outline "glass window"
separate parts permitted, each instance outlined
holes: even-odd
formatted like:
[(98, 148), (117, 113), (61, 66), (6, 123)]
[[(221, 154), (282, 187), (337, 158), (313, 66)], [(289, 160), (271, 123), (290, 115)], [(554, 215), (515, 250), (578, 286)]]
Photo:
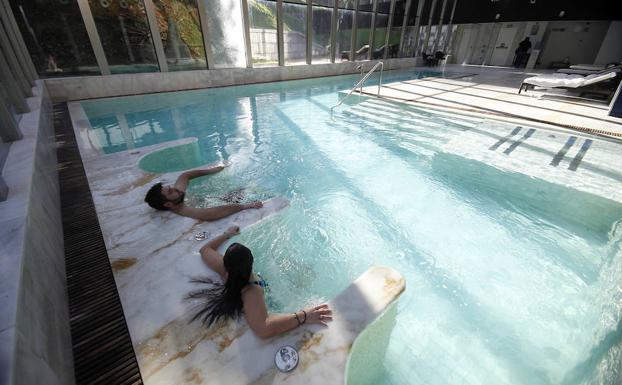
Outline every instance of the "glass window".
[(41, 77), (50, 77), (84, 75), (99, 75), (100, 71), (89, 40), (76, 0), (11, 0), (12, 10), (33, 62), (38, 72)]
[(359, 11), (372, 12), (373, 10), (373, 0), (359, 0)]
[(207, 69), (205, 53), (200, 21), (196, 0), (152, 0), (157, 10), (156, 15), (158, 21), (159, 31), (168, 65), (169, 71), (201, 69)]
[(387, 58), (393, 58), (400, 57), (399, 47), (402, 27), (404, 21), (405, 9), (405, 5), (404, 1), (396, 1), (395, 9), (392, 26), (390, 33), (389, 40), (389, 48), (387, 54)]
[(352, 32), (354, 10), (340, 10), (338, 12), (337, 27), (336, 50), (336, 61), (350, 60), (350, 56)]
[(283, 35), (284, 59), (286, 65), (306, 64), (306, 28), (307, 24), (306, 20), (307, 10), (307, 6), (297, 4), (283, 3)]
[(88, 0), (98, 32), (110, 69), (111, 73), (121, 73), (154, 72), (159, 70), (143, 2), (139, 0)]
[(205, 1), (207, 11), (208, 25), (213, 61), (210, 65), (211, 68), (241, 68), (246, 67), (246, 52), (244, 42), (245, 41), (241, 7), (241, 2), (237, 0), (198, 0)]
[(277, 21), (276, 5), (276, 1), (256, 0), (248, 0), (249, 11), (252, 59), (253, 65), (257, 67), (266, 66), (274, 66), (278, 65)]
[(385, 14), (377, 14), (375, 21), (375, 26), (373, 48), (372, 59), (380, 59), (384, 57), (385, 43), (389, 16)]
[(403, 57), (413, 57), (414, 55), (416, 31), (414, 27), (407, 27), (405, 32), (403, 49), (399, 56)]
[(338, 0), (338, 7), (341, 9), (349, 9), (354, 10), (355, 8), (355, 0)]
[(370, 49), (369, 45), (372, 25), (371, 23), (372, 19), (372, 13), (368, 12), (359, 12), (357, 16), (357, 31), (356, 35), (355, 56), (355, 60), (366, 60), (368, 57), (369, 49)]
[(313, 0), (311, 4), (316, 5), (328, 7), (332, 8), (334, 6), (334, 2), (337, 0)]
[(316, 7), (314, 5), (313, 10), (312, 24), (313, 28), (312, 39), (312, 62), (315, 63), (329, 62), (330, 60), (331, 23), (332, 15), (332, 8)]
[(389, 0), (378, 0), (377, 11), (380, 14), (386, 14), (386, 15), (390, 14), (390, 7), (391, 1)]

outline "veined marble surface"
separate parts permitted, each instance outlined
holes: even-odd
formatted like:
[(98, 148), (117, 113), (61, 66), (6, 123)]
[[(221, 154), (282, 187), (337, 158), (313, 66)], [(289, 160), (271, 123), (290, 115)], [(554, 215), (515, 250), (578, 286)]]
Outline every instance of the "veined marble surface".
[[(108, 155), (102, 155), (88, 134), (88, 122), (76, 103), (70, 103), (70, 110), (91, 190), (131, 336), (143, 378), (147, 385), (166, 384), (344, 384), (346, 363), (352, 344), (361, 331), (382, 313), (384, 309), (402, 293), (405, 287), (404, 279), (397, 271), (383, 267), (371, 268), (329, 303), (334, 311), (334, 320), (329, 327), (305, 325), (281, 336), (263, 340), (255, 336), (243, 319), (207, 329), (198, 322), (188, 324), (192, 314), (187, 301), (182, 300), (187, 293), (196, 288), (188, 279), (201, 275), (217, 278), (217, 274), (208, 269), (200, 258), (199, 249), (203, 243), (193, 239), (196, 232), (205, 231), (212, 236), (235, 224), (243, 228), (260, 223), (262, 219), (288, 208), (288, 200), (276, 197), (264, 203), (264, 208), (246, 210), (214, 222), (199, 222), (167, 212), (156, 212), (143, 202), (146, 191), (157, 181), (172, 183), (180, 173), (156, 174), (143, 172), (137, 165), (143, 156), (163, 148), (192, 142), (197, 138), (188, 138)], [(274, 365), (274, 354), (285, 343), (299, 348), (300, 366), (287, 375), (279, 372)]]
[(7, 200), (0, 203), (0, 383), (13, 385), (43, 383), (53, 385), (74, 384), (74, 379), (66, 288), (66, 282), (55, 143), (49, 96), (42, 81), (37, 81), (32, 97), (27, 100), (30, 111), (22, 115), (19, 124), (24, 138), (12, 143), (2, 173), (9, 188)]

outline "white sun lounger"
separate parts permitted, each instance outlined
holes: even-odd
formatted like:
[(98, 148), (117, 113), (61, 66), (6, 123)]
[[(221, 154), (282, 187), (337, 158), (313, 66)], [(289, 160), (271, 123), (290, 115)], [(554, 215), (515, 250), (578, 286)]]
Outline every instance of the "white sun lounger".
[(603, 95), (609, 100), (618, 84), (614, 79), (620, 76), (620, 68), (616, 68), (605, 72), (584, 76), (576, 74), (562, 74), (558, 73), (543, 75), (527, 78), (523, 82), (519, 88), (518, 93), (539, 87), (546, 89), (558, 88), (563, 89), (580, 91), (581, 95), (589, 93)]
[(564, 74), (558, 73), (547, 75), (543, 75), (527, 78), (522, 83), (545, 88), (575, 88), (582, 87), (617, 77), (614, 71), (603, 74), (594, 74), (586, 76), (575, 74)]

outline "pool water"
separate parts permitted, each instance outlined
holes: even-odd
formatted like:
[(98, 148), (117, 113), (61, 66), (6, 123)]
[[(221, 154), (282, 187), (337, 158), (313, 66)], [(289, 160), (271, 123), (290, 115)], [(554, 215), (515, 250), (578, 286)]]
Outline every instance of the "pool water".
[[(408, 287), (398, 302), (390, 339), (380, 348), (384, 349), (382, 366), (365, 376), (368, 384), (615, 384), (619, 379), (621, 354), (622, 254), (622, 204), (530, 177), (505, 173), (491, 166), (442, 153), (442, 146), (474, 124), (456, 117), (449, 119), (425, 111), (361, 99), (361, 105), (340, 107), (331, 117), (330, 107), (338, 101), (338, 91), (348, 89), (357, 79), (356, 75), (331, 78), (82, 102), (95, 136), (107, 153), (188, 137), (198, 137), (197, 143), (180, 149), (179, 163), (169, 151), (166, 163), (153, 162), (150, 167), (174, 169), (228, 159), (233, 163), (223, 172), (193, 181), (188, 194), (193, 205), (211, 205), (227, 192), (241, 188), (246, 200), (285, 196), (292, 206), (242, 233), (236, 240), (252, 248), (257, 269), (270, 284), (269, 305), (272, 311), (288, 311), (332, 298), (373, 264), (392, 266), (404, 275)], [(422, 76), (413, 72), (385, 73), (385, 80), (392, 81)], [(558, 201), (561, 192), (567, 200)]]

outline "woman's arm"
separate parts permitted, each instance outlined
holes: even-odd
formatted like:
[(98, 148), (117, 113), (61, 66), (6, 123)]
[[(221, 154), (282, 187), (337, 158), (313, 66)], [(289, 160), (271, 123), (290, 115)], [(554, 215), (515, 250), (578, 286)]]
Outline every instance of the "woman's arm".
[(249, 326), (258, 337), (266, 338), (281, 334), (297, 327), (305, 323), (318, 324), (326, 325), (327, 322), (332, 320), (332, 310), (325, 304), (301, 310), (291, 314), (268, 314), (265, 303), (263, 289), (254, 285), (246, 290), (243, 294), (244, 312)]
[(200, 253), (204, 262), (213, 270), (216, 271), (224, 280), (226, 275), (226, 271), (224, 266), (223, 257), (217, 250), (220, 245), (233, 236), (239, 233), (239, 226), (231, 226), (224, 233), (210, 240), (200, 249)]

